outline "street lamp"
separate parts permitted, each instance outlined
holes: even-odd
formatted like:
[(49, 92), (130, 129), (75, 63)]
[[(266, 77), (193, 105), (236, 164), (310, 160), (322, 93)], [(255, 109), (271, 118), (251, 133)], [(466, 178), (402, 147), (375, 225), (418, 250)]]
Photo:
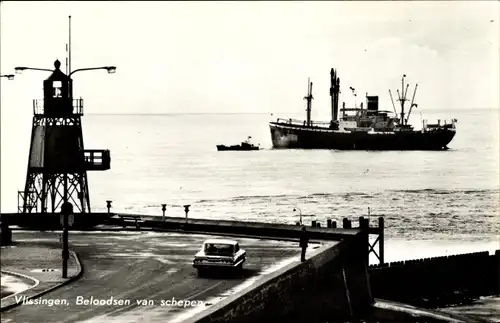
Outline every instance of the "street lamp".
[(298, 209), (299, 213), (300, 219), (299, 221), (301, 226), (302, 224), (302, 213), (300, 208), (296, 207), (293, 209), (293, 212), (296, 212)]
[[(103, 66), (101, 67), (83, 68), (72, 71), (68, 76), (69, 77), (73, 74), (80, 71), (93, 70), (98, 70), (102, 69), (107, 70), (109, 74), (112, 74), (116, 72), (116, 67), (114, 66)], [(44, 71), (53, 72), (53, 70), (51, 69), (38, 68), (24, 67), (16, 67), (14, 71), (18, 74), (23, 74), (21, 73), (25, 70), (29, 70)], [(14, 75), (7, 75), (9, 76), (14, 77)]]
[(16, 75), (10, 74), (6, 75), (0, 75), (0, 77), (4, 77), (8, 79), (9, 80), (13, 80), (15, 76)]
[[(100, 67), (96, 67), (86, 68), (77, 69), (73, 71), (68, 74), (68, 78), (71, 79), (71, 75), (72, 75), (77, 72), (83, 71), (96, 70), (100, 70), (102, 69), (107, 70), (108, 74), (112, 74), (116, 72), (116, 66), (104, 66)], [(55, 71), (51, 69), (37, 68), (27, 67), (21, 66), (23, 67), (15, 67), (15, 72), (20, 75), (23, 71), (27, 70), (44, 71), (52, 72)], [(60, 66), (60, 62), (56, 59), (55, 66), (57, 70)], [(11, 76), (14, 77), (14, 75)], [(72, 92), (71, 95), (72, 97)]]

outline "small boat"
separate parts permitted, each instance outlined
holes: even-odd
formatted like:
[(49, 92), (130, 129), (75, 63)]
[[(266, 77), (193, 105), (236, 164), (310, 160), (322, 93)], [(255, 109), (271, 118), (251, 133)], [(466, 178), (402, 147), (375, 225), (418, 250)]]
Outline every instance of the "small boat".
[(216, 145), (218, 151), (243, 151), (258, 150), (260, 149), (259, 145), (256, 146), (250, 142), (251, 137), (249, 136), (247, 140), (240, 143), (242, 144), (238, 145), (232, 145), (228, 146), (224, 145)]

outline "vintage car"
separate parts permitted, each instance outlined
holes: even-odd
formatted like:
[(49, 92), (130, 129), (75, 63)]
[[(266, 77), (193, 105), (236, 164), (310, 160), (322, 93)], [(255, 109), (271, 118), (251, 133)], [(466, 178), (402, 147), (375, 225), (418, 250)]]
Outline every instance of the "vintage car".
[(243, 264), (246, 260), (246, 251), (240, 248), (238, 242), (234, 240), (218, 239), (209, 239), (204, 242), (200, 251), (194, 256), (193, 267), (197, 269), (200, 276), (207, 271), (205, 270), (216, 269), (223, 269), (242, 270)]

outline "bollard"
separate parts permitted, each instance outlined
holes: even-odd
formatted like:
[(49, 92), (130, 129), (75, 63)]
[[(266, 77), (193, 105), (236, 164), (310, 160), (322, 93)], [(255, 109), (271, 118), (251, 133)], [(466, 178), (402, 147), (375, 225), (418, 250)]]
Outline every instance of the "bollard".
[(352, 227), (351, 221), (349, 219), (345, 218), (343, 220), (343, 228), (346, 229), (351, 229)]
[(166, 221), (165, 220), (165, 214), (166, 208), (166, 204), (161, 204), (162, 206), (162, 222)]
[(359, 228), (365, 229), (369, 227), (369, 220), (368, 218), (364, 218), (362, 215), (359, 219)]
[(110, 210), (112, 201), (111, 200), (107, 200), (106, 203), (107, 203), (108, 215), (110, 215)]
[(188, 218), (188, 214), (190, 205), (184, 205), (185, 215), (185, 222), (187, 225)]
[(332, 221), (332, 228), (337, 228), (337, 224), (336, 221)]
[(312, 220), (311, 225), (311, 227), (316, 227), (316, 220)]
[(327, 219), (327, 228), (332, 228), (332, 220), (331, 219)]

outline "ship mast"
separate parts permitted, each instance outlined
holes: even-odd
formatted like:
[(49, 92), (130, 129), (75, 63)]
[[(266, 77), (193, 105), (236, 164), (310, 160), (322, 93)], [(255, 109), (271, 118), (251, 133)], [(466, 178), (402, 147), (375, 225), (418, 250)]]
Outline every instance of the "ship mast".
[(414, 106), (417, 107), (417, 104), (415, 103), (414, 102), (416, 91), (418, 86), (418, 82), (415, 86), (415, 87), (412, 99), (410, 106), (410, 111), (409, 109), (408, 115), (406, 120), (406, 124), (408, 122), (412, 109)]
[(397, 113), (394, 102), (392, 94), (390, 89), (389, 88), (389, 92), (391, 100), (395, 115), (397, 115)]
[(313, 98), (312, 93), (312, 87), (313, 83), (309, 81), (311, 80), (308, 77), (308, 95), (303, 98), (307, 100), (307, 110), (306, 108), (307, 116), (307, 121), (306, 125), (309, 126), (311, 125), (311, 102)]
[(340, 85), (340, 81), (335, 70), (332, 67), (330, 72), (331, 78), (331, 83), (330, 92), (331, 100), (332, 118), (332, 122), (336, 121), (338, 118), (338, 97)]
[(405, 125), (405, 121), (404, 116), (405, 115), (404, 108), (405, 101), (407, 101), (406, 97), (408, 86), (407, 87), (406, 91), (405, 93), (404, 86), (404, 80), (406, 76), (406, 74), (404, 74), (402, 78), (402, 91), (400, 95), (398, 90), (399, 101), (401, 102), (401, 114), (400, 119), (401, 125)]

